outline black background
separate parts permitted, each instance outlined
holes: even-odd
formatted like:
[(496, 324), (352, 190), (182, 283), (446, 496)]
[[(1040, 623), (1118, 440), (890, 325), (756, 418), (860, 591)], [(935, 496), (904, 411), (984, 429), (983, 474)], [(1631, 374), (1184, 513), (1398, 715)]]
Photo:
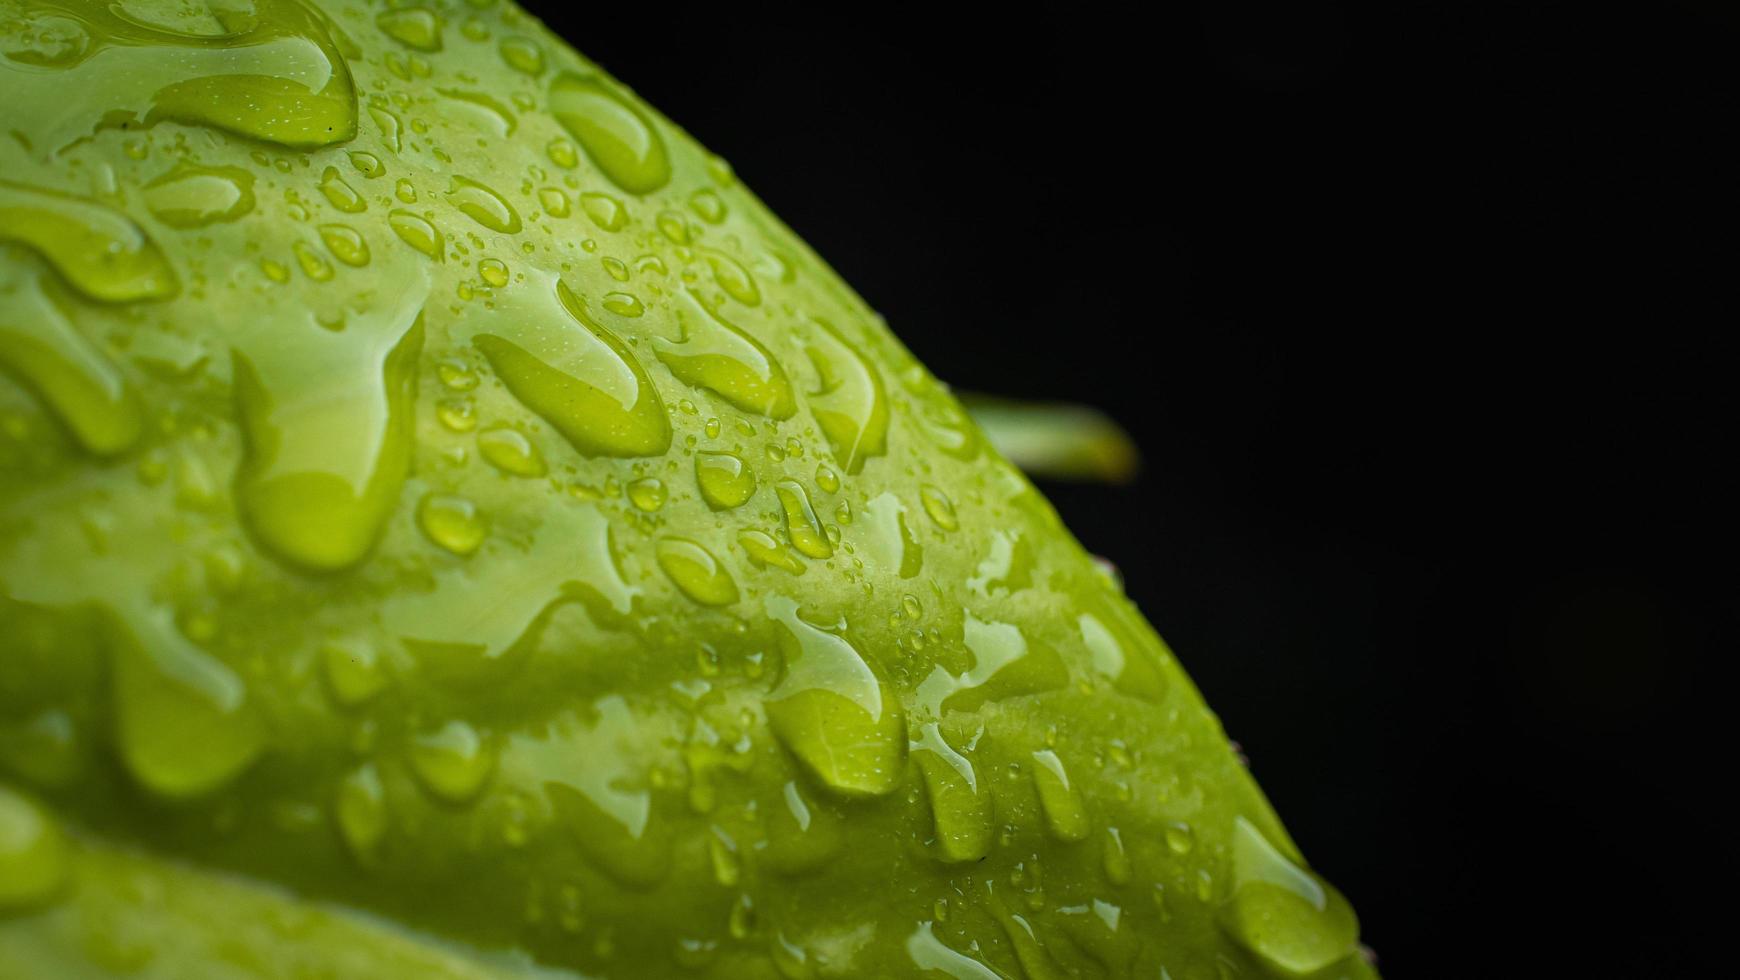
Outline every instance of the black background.
[(1046, 486), (1084, 545), (1120, 565), (1131, 594), (1180, 654), (1316, 866), (1351, 896), (1388, 976), (1690, 976), (1701, 948), (1728, 941), (1732, 900), (1700, 898), (1700, 886), (1731, 894), (1736, 840), (1722, 798), (1731, 759), (1697, 772), (1725, 737), (1735, 607), (1729, 529), (1733, 355), (1740, 21), (1716, 5), (1658, 4), (1623, 13), (1581, 4), (1356, 7), (1304, 0), (1268, 8), (1233, 2), (1166, 8), (1156, 21), (1089, 7), (965, 20), (879, 6), (848, 22), (738, 8), (686, 15), (533, 3), (532, 10), (715, 150), (853, 285), (938, 375), (963, 389), (1092, 402), (1121, 420), (1141, 443), (1146, 469), (1131, 487)]

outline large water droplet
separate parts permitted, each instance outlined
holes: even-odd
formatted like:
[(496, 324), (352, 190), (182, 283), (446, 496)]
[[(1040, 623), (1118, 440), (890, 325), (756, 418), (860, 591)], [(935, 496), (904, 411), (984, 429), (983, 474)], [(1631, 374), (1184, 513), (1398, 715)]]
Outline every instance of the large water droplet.
[(948, 711), (971, 711), (986, 703), (1061, 688), (1069, 682), (1067, 668), (1055, 650), (1044, 644), (1030, 643), (1018, 627), (1010, 624), (982, 621), (968, 612), (963, 623), (963, 640), (974, 658), (973, 668), (958, 676), (951, 675), (939, 665), (923, 681), (916, 692), (918, 700), (932, 716), (937, 717)]
[(785, 514), (787, 527), (793, 547), (803, 554), (812, 558), (825, 559), (833, 555), (833, 546), (823, 529), (806, 491), (801, 484), (792, 480), (782, 480), (774, 488)]
[(728, 572), (714, 555), (695, 542), (680, 538), (665, 538), (658, 543), (657, 558), (660, 566), (675, 585), (691, 599), (703, 605), (722, 606), (736, 602), (739, 596), (738, 589)]
[(698, 452), (695, 457), (697, 483), (704, 501), (713, 510), (732, 509), (745, 503), (754, 493), (757, 483), (754, 471), (748, 468), (740, 457), (727, 452)]
[(465, 804), (479, 796), (495, 769), (496, 754), (489, 738), (465, 721), (453, 720), (436, 730), (415, 736), (408, 750), (410, 766), (419, 783), (435, 798), (451, 804)]
[(818, 320), (814, 324), (806, 350), (818, 375), (820, 386), (808, 396), (811, 410), (833, 449), (834, 454), (849, 475), (859, 473), (867, 459), (885, 453), (889, 420), (888, 406), (881, 377), (867, 359), (848, 343), (830, 326)]
[(200, 796), (224, 785), (253, 763), (265, 746), (265, 728), (252, 705), (244, 682), (226, 665), (187, 642), (177, 630), (167, 610), (128, 607), (110, 623), (117, 736), (121, 757), (136, 780), (153, 792), (172, 799)]
[(534, 305), (498, 304), (499, 315), (489, 320), (474, 318), (481, 332), (472, 339), (516, 398), (556, 428), (576, 449), (587, 455), (624, 457), (660, 455), (668, 449), (671, 437), (669, 420), (657, 392), (627, 346), (590, 317), (581, 300), (560, 281)]
[(65, 889), (70, 869), (69, 849), (58, 821), (36, 801), (0, 784), (0, 915), (36, 908), (53, 901)]
[(420, 308), (426, 287), (404, 288), (393, 298), (398, 305), (352, 315), (343, 331), (335, 333), (315, 326), (256, 334), (247, 352), (235, 352), (236, 392), (247, 450), (237, 478), (237, 500), (251, 530), (272, 552), (288, 562), (315, 571), (337, 570), (355, 564), (372, 548), (396, 502), (411, 459), (418, 358), (424, 338)]
[(499, 194), (484, 184), (462, 176), (454, 176), (451, 180), (447, 198), (460, 211), (484, 227), (503, 234), (515, 234), (521, 230), (521, 220), (514, 208)]
[(767, 712), (772, 731), (815, 778), (837, 793), (848, 796), (883, 795), (898, 787), (905, 748), (904, 716), (898, 703), (874, 669), (846, 639), (805, 622), (798, 614), (798, 603), (783, 596), (769, 596), (765, 601), (766, 614), (783, 627), (784, 672), (779, 685), (768, 695)]
[(1073, 785), (1061, 759), (1050, 749), (1033, 752), (1034, 765), (1032, 770), (1035, 787), (1048, 830), (1057, 839), (1070, 842), (1084, 840), (1092, 828), (1079, 787)]
[(236, 220), (252, 211), (255, 205), (253, 190), (254, 177), (249, 171), (236, 167), (205, 167), (183, 164), (144, 185), (144, 197), (147, 209), (159, 220), (173, 227), (187, 229)]
[(1307, 976), (1357, 953), (1358, 922), (1350, 905), (1336, 889), (1283, 855), (1247, 818), (1237, 817), (1232, 842), (1234, 874), (1233, 892), (1218, 919), (1229, 936), (1267, 965), (1287, 976)]
[(935, 936), (932, 922), (922, 922), (906, 941), (906, 950), (911, 961), (925, 975), (938, 972), (951, 980), (1005, 980), (998, 973), (976, 960), (952, 949)]
[(970, 761), (947, 743), (934, 721), (922, 726), (920, 739), (910, 744), (909, 749), (923, 776), (932, 813), (936, 852), (945, 862), (954, 863), (977, 860), (987, 855), (993, 831), (991, 805), (988, 789), (981, 789), (977, 775)]
[(629, 193), (648, 194), (667, 184), (672, 172), (664, 143), (648, 114), (617, 93), (604, 79), (563, 73), (550, 85), (549, 110), (611, 182)]
[(0, 180), (0, 241), (14, 240), (33, 249), (45, 258), (65, 280), (85, 296), (105, 303), (167, 299), (178, 293), (177, 279), (165, 255), (129, 217), (98, 203)]
[(682, 340), (674, 343), (661, 337), (653, 339), (658, 358), (684, 383), (714, 392), (736, 408), (777, 419), (789, 418), (796, 410), (795, 397), (787, 377), (770, 352), (741, 329), (725, 321), (716, 311), (708, 308), (689, 290), (683, 290), (673, 299), (683, 335)]
[(113, 455), (131, 448), (144, 432), (144, 412), (135, 389), (114, 363), (75, 328), (68, 314), (71, 304), (50, 277), (29, 267), (35, 263), (17, 249), (0, 244), (0, 365), (26, 382), (87, 451), (100, 455)]

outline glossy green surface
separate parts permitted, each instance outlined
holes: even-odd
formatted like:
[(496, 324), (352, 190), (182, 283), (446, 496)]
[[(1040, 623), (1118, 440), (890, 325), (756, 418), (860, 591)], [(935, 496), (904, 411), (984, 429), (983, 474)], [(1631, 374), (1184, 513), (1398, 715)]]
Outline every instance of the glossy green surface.
[(1346, 901), (1307, 868), (1172, 655), (951, 397), (831, 271), (695, 142), (506, 1), (384, 6), (284, 0), (0, 0), (0, 846), (0, 978), (820, 978), (1369, 977)]

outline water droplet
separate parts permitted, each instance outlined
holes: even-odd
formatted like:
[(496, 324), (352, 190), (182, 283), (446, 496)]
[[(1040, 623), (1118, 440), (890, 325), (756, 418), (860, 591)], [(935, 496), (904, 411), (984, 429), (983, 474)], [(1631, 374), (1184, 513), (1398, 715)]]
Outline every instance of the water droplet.
[(415, 187), (410, 180), (402, 178), (395, 183), (395, 197), (403, 203), (414, 203), (419, 199)]
[(865, 549), (869, 557), (882, 567), (895, 572), (903, 579), (916, 576), (923, 566), (923, 549), (917, 537), (908, 526), (906, 519), (906, 507), (894, 493), (885, 491), (865, 504), (867, 534), (864, 540)]
[(1239, 816), (1235, 822), (1233, 845), (1234, 881), (1232, 895), (1218, 916), (1224, 931), (1268, 966), (1290, 977), (1312, 974), (1357, 953), (1358, 922), (1351, 907), (1337, 890), (1284, 855), (1249, 821)]
[(1103, 867), (1108, 880), (1115, 885), (1123, 885), (1129, 883), (1132, 878), (1132, 871), (1130, 857), (1122, 840), (1120, 832), (1117, 828), (1107, 828), (1103, 853)]
[(419, 527), (432, 542), (454, 554), (464, 556), (472, 554), (481, 544), (486, 534), (486, 527), (473, 502), (467, 498), (448, 494), (431, 493), (424, 496), (418, 503), (417, 516)]
[(501, 288), (507, 286), (509, 279), (509, 271), (505, 263), (493, 258), (485, 258), (479, 262), (478, 269), (481, 277), (490, 287)]
[(337, 168), (329, 166), (324, 169), (319, 187), (322, 194), (333, 207), (344, 213), (360, 213), (366, 210), (366, 203), (361, 195), (342, 179)]
[(1053, 836), (1064, 841), (1079, 841), (1085, 839), (1091, 828), (1080, 790), (1072, 784), (1061, 760), (1050, 750), (1042, 750), (1032, 753), (1036, 765), (1031, 768), (1035, 786), (1048, 829)]
[(389, 225), (402, 241), (437, 262), (443, 261), (445, 249), (443, 236), (437, 228), (425, 219), (409, 211), (396, 209), (389, 213)]
[(504, 140), (513, 135), (517, 128), (517, 119), (509, 108), (488, 94), (477, 92), (446, 88), (441, 88), (437, 92), (450, 101), (451, 116), (466, 121), (493, 140)]
[(558, 721), (548, 738), (515, 737), (511, 746), (515, 770), (538, 773), (545, 792), (560, 821), (570, 830), (588, 859), (623, 886), (640, 891), (658, 884), (669, 873), (671, 858), (669, 834), (654, 814), (652, 797), (641, 774), (627, 769), (624, 752), (628, 747), (644, 745), (646, 720), (637, 719), (622, 696), (613, 695), (595, 703), (596, 722), (584, 727), (566, 718)]
[(467, 722), (455, 720), (434, 731), (414, 737), (409, 748), (409, 759), (412, 771), (422, 786), (437, 799), (454, 804), (468, 803), (479, 795), (495, 770), (496, 754), (488, 739)]
[(349, 639), (330, 641), (322, 647), (323, 672), (327, 686), (335, 701), (347, 708), (359, 706), (371, 700), (385, 688), (388, 680), (385, 665), (376, 649), (371, 644), (358, 640)]
[(340, 782), (333, 808), (334, 819), (347, 846), (359, 861), (367, 863), (374, 861), (377, 848), (386, 835), (388, 828), (388, 816), (384, 788), (376, 768), (371, 763), (353, 771)]
[(252, 211), (255, 205), (252, 173), (238, 167), (201, 167), (183, 164), (145, 184), (144, 196), (147, 209), (159, 220), (173, 227), (187, 229), (236, 220)]
[(832, 544), (824, 532), (811, 504), (809, 497), (802, 485), (792, 480), (783, 480), (775, 485), (775, 490), (785, 515), (787, 528), (793, 547), (810, 558), (825, 559), (831, 557), (834, 549)]
[(658, 190), (670, 180), (671, 170), (664, 143), (647, 114), (614, 91), (602, 78), (563, 73), (552, 82), (549, 98), (550, 111), (604, 174), (615, 185), (633, 194), (646, 194)]
[(434, 12), (422, 7), (410, 7), (382, 12), (376, 18), (376, 23), (382, 32), (409, 48), (424, 52), (436, 52), (442, 50), (441, 21)]
[(709, 606), (730, 605), (738, 600), (739, 594), (734, 581), (718, 559), (698, 543), (682, 538), (664, 538), (658, 543), (657, 558), (660, 566), (678, 589), (695, 602)]
[(667, 498), (666, 486), (658, 479), (649, 477), (633, 481), (628, 485), (627, 494), (630, 501), (641, 511), (651, 513), (662, 508)]
[(540, 75), (544, 69), (545, 63), (542, 49), (532, 40), (518, 36), (504, 38), (499, 44), (499, 52), (505, 63), (515, 70), (534, 77)]
[(564, 169), (574, 169), (578, 164), (578, 151), (572, 142), (563, 138), (557, 138), (550, 141), (546, 148), (546, 152), (552, 163)]
[(1194, 837), (1188, 824), (1174, 823), (1167, 826), (1164, 833), (1165, 840), (1168, 847), (1174, 854), (1182, 856), (1188, 854), (1194, 847)]
[(0, 241), (14, 240), (36, 251), (76, 290), (95, 301), (116, 303), (170, 298), (178, 292), (177, 279), (164, 253), (130, 218), (101, 204), (0, 180)]
[(906, 951), (911, 962), (923, 973), (939, 973), (953, 980), (1004, 980), (999, 974), (977, 961), (948, 947), (934, 935), (932, 922), (922, 922), (906, 941)]
[(641, 316), (644, 312), (644, 307), (640, 300), (632, 294), (621, 292), (608, 292), (601, 301), (605, 309), (620, 316), (632, 318)]
[(366, 178), (371, 179), (377, 178), (385, 174), (386, 168), (379, 158), (369, 153), (361, 151), (353, 151), (348, 154), (348, 158), (356, 170)]
[[(403, 123), (399, 116), (383, 106), (369, 106), (368, 112), (380, 133), (382, 143), (393, 153), (401, 153), (403, 144)], [(369, 154), (352, 153), (351, 157), (353, 164), (369, 178), (380, 176), (384, 169), (376, 158)], [(368, 167), (356, 160), (359, 155), (368, 158)]]
[(946, 531), (952, 531), (958, 529), (958, 522), (952, 502), (941, 489), (928, 484), (921, 487), (920, 493), (921, 501), (926, 512), (940, 529)]
[(868, 361), (830, 326), (817, 320), (806, 349), (820, 381), (820, 387), (810, 394), (810, 406), (817, 423), (827, 438), (837, 459), (849, 475), (860, 472), (866, 460), (884, 453), (889, 422), (888, 405), (880, 375)]
[(783, 596), (769, 596), (764, 603), (767, 615), (783, 627), (784, 675), (767, 700), (767, 715), (774, 734), (816, 779), (842, 796), (885, 795), (898, 787), (906, 744), (903, 712), (874, 669), (847, 640), (800, 619), (796, 602)]
[(447, 196), (448, 200), (463, 213), (484, 227), (503, 234), (517, 234), (521, 229), (521, 222), (517, 213), (505, 199), (486, 185), (462, 176), (453, 176)]
[(0, 365), (25, 381), (86, 450), (97, 455), (115, 455), (132, 447), (144, 433), (144, 411), (135, 388), (109, 357), (75, 328), (67, 313), (69, 297), (59, 296), (60, 288), (46, 272), (33, 273), (22, 253), (0, 244)]
[(64, 891), (69, 877), (71, 860), (67, 843), (58, 821), (40, 804), (0, 783), (0, 913), (12, 913), (40, 907), (53, 901)]
[(908, 747), (922, 774), (932, 813), (936, 852), (943, 861), (953, 863), (978, 860), (988, 853), (993, 828), (989, 788), (982, 790), (971, 762), (951, 747), (941, 734), (936, 722), (922, 726), (920, 738)]
[(1054, 649), (1039, 643), (1030, 644), (1024, 634), (1015, 625), (982, 621), (968, 612), (963, 622), (963, 640), (974, 659), (973, 668), (958, 677), (948, 674), (940, 665), (921, 683), (917, 692), (918, 699), (934, 717), (950, 711), (971, 711), (986, 703), (1060, 688), (1068, 684), (1068, 670)]
[(597, 192), (587, 192), (580, 195), (581, 207), (591, 221), (601, 230), (614, 232), (622, 229), (628, 223), (628, 214), (623, 204), (612, 196)]
[(570, 213), (570, 207), (569, 198), (561, 189), (553, 187), (544, 187), (538, 193), (540, 205), (549, 216), (556, 218), (566, 218)]
[(265, 746), (265, 730), (252, 705), (245, 684), (228, 666), (185, 641), (167, 611), (140, 609), (117, 616), (111, 626), (117, 737), (121, 755), (134, 779), (153, 792), (169, 798), (199, 797), (225, 784), (253, 763)]
[(723, 200), (711, 189), (703, 188), (692, 193), (689, 199), (690, 208), (705, 221), (711, 224), (718, 224), (723, 221), (727, 214), (727, 208)]
[(818, 488), (829, 494), (836, 493), (840, 487), (840, 481), (836, 472), (825, 464), (818, 464), (815, 476)]
[(367, 243), (358, 232), (347, 226), (339, 224), (324, 224), (319, 226), (318, 230), (323, 242), (334, 256), (347, 265), (354, 267), (366, 265), (369, 261), (370, 255)]
[(653, 343), (658, 357), (678, 379), (691, 386), (712, 391), (738, 409), (777, 419), (790, 418), (796, 411), (795, 395), (784, 371), (766, 348), (703, 304), (693, 293), (685, 289), (674, 298), (678, 322), (683, 332), (681, 342), (672, 342), (656, 336)]
[(751, 307), (758, 306), (761, 301), (761, 294), (751, 273), (735, 260), (722, 253), (708, 250), (706, 258), (715, 280), (725, 292), (738, 302)]
[(808, 799), (796, 781), (788, 781), (783, 785), (779, 800), (772, 801), (767, 811), (766, 848), (762, 855), (767, 863), (782, 874), (797, 875), (816, 870), (828, 864), (844, 845), (846, 834), (845, 822), (827, 806)]
[(478, 450), (486, 461), (506, 474), (525, 477), (537, 477), (545, 475), (547, 468), (541, 453), (534, 444), (521, 432), (504, 424), (498, 424), (478, 433)]
[(738, 543), (757, 567), (776, 567), (794, 574), (802, 574), (806, 568), (805, 564), (772, 536), (758, 530), (745, 530), (738, 535)]
[(397, 305), (355, 314), (341, 333), (309, 330), (272, 334), (261, 340), (263, 356), (256, 361), (239, 351), (234, 356), (235, 387), (246, 450), (236, 484), (237, 499), (250, 530), (278, 557), (309, 570), (336, 570), (357, 563), (372, 547), (395, 504), (411, 458), (418, 359), (424, 337), (420, 309), (425, 286), (396, 295)]
[(587, 315), (583, 302), (558, 281), (554, 290), (556, 300), (531, 317), (513, 316), (501, 320), (501, 333), (482, 333), (472, 339), (516, 398), (556, 428), (577, 450), (587, 455), (624, 457), (661, 455), (670, 447), (670, 423), (658, 394), (627, 346)]

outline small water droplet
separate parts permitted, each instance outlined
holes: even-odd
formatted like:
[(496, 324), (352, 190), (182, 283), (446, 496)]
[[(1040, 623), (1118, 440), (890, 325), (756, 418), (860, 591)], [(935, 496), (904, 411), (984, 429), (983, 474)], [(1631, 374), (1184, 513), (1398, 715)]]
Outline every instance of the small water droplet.
[(348, 158), (356, 170), (366, 178), (372, 179), (384, 175), (386, 171), (384, 164), (375, 155), (362, 151), (353, 151), (349, 153)]
[(485, 258), (478, 263), (479, 276), (490, 286), (496, 288), (501, 288), (507, 286), (509, 279), (509, 270), (505, 263), (497, 259), (491, 258)]
[(388, 679), (384, 663), (373, 645), (360, 640), (347, 639), (328, 642), (322, 649), (323, 672), (328, 689), (340, 705), (349, 708), (359, 706), (371, 700), (385, 688)]
[(946, 531), (954, 531), (959, 527), (952, 500), (939, 488), (928, 484), (921, 487), (920, 493), (921, 501), (926, 512), (940, 529)]
[(366, 241), (355, 229), (339, 224), (322, 224), (318, 229), (323, 242), (334, 256), (347, 265), (358, 267), (368, 264), (371, 255)]
[(544, 69), (544, 55), (537, 43), (527, 38), (515, 36), (504, 38), (499, 44), (499, 52), (505, 63), (515, 70), (534, 77), (540, 75)]
[(418, 504), (417, 517), (419, 527), (432, 542), (454, 554), (464, 556), (472, 554), (481, 544), (486, 534), (486, 527), (474, 503), (467, 498), (448, 494), (431, 493), (424, 496)]
[(337, 168), (329, 166), (324, 169), (319, 187), (322, 194), (333, 207), (344, 213), (359, 213), (366, 210), (366, 203), (361, 195), (343, 180)]
[(581, 207), (593, 224), (602, 230), (614, 232), (626, 227), (628, 220), (628, 213), (622, 202), (607, 194), (596, 192), (585, 192), (580, 197)]
[(436, 798), (448, 803), (463, 804), (476, 799), (495, 770), (496, 754), (488, 739), (466, 722), (453, 720), (439, 729), (416, 736), (409, 748), (409, 759), (412, 771), (424, 788)]
[(520, 431), (504, 424), (498, 424), (479, 433), (478, 440), (479, 452), (488, 463), (506, 474), (525, 477), (537, 477), (545, 475), (547, 468), (542, 455), (535, 445)]

